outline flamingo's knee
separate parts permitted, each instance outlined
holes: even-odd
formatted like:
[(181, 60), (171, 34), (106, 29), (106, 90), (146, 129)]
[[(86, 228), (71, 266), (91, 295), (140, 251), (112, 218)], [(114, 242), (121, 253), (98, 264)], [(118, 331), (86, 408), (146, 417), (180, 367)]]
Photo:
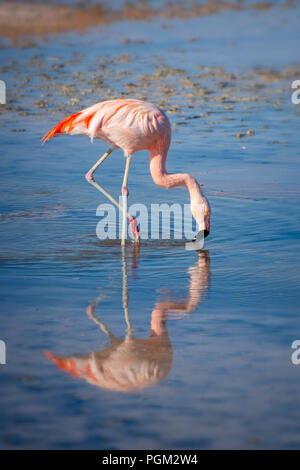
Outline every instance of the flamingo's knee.
[(91, 183), (95, 182), (93, 177), (93, 173), (94, 172), (90, 171), (86, 173), (85, 177), (87, 181), (87, 182)]
[(127, 196), (128, 198), (129, 194), (129, 191), (127, 187), (126, 186), (122, 186), (122, 194), (123, 196)]

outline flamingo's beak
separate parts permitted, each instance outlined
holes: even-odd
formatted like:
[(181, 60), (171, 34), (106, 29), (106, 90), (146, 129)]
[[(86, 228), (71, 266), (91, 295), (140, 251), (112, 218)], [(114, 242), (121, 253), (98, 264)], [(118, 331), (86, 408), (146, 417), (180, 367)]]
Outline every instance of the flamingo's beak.
[(204, 237), (205, 238), (209, 235), (210, 231), (210, 221), (209, 216), (206, 216), (205, 218), (205, 222)]

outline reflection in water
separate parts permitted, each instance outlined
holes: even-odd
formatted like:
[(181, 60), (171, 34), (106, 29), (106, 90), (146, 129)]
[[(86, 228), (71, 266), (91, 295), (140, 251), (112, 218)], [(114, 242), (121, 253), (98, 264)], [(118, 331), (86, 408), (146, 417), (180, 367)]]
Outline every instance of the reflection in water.
[[(168, 314), (186, 314), (196, 309), (198, 305), (203, 299), (209, 287), (210, 269), (209, 271), (210, 260), (208, 252), (203, 251), (198, 253), (198, 260), (195, 266), (189, 267), (190, 281), (187, 301), (179, 301), (168, 296), (167, 300), (157, 302), (151, 314), (151, 322), (150, 337), (146, 339), (134, 337), (129, 315), (129, 303), (126, 252), (126, 248), (122, 247), (123, 276), (123, 292), (122, 303), (127, 327), (125, 339), (119, 339), (109, 330), (105, 324), (96, 317), (95, 309), (104, 297), (100, 296), (87, 307), (87, 314), (101, 329), (110, 339), (111, 345), (103, 350), (81, 355), (55, 357), (51, 352), (46, 352), (47, 356), (52, 359), (58, 367), (79, 378), (84, 379), (93, 384), (105, 389), (117, 391), (132, 392), (141, 390), (150, 386), (154, 385), (168, 375), (172, 365), (173, 351), (166, 324)], [(135, 246), (131, 252), (130, 269), (135, 269), (138, 263), (139, 247)]]

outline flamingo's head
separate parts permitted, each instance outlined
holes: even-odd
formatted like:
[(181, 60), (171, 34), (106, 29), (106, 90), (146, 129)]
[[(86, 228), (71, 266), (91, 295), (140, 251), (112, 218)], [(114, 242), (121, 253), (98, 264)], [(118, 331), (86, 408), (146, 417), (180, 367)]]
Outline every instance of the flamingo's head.
[(203, 195), (202, 194), (200, 202), (199, 200), (191, 202), (191, 212), (199, 227), (199, 230), (204, 230), (204, 238), (208, 236), (210, 232), (210, 222), (211, 210), (209, 202), (207, 198)]

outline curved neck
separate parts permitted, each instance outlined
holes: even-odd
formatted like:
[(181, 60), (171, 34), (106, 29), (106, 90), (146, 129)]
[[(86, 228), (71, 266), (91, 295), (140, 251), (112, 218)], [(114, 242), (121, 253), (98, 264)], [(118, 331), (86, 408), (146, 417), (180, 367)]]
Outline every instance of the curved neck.
[(190, 194), (191, 203), (197, 201), (203, 201), (203, 195), (201, 191), (200, 186), (197, 181), (194, 177), (186, 173), (167, 173), (166, 167), (167, 149), (153, 147), (149, 149), (150, 153), (150, 171), (154, 182), (158, 185), (167, 188), (171, 188), (181, 186), (185, 186), (188, 190)]

